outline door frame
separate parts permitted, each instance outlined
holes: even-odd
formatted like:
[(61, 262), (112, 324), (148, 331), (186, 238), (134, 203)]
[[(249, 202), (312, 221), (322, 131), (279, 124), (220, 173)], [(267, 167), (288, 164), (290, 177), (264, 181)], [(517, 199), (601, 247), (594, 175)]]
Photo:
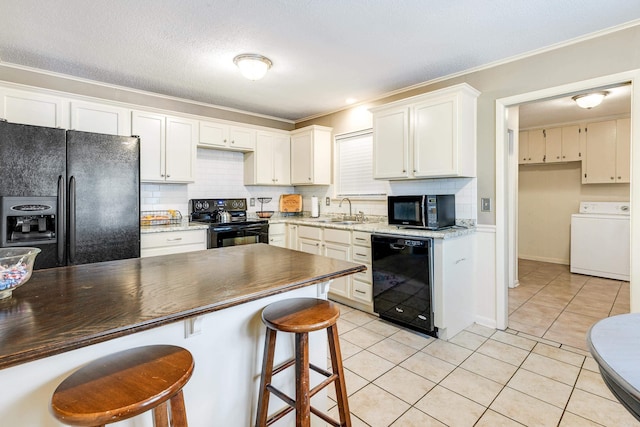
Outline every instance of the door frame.
[(514, 184), (513, 170), (517, 170), (518, 164), (517, 143), (513, 144), (512, 151), (508, 145), (508, 117), (507, 112), (510, 108), (526, 102), (531, 102), (620, 83), (632, 82), (631, 99), (631, 151), (630, 155), (631, 167), (630, 200), (631, 209), (630, 222), (631, 235), (630, 304), (631, 312), (640, 312), (640, 259), (634, 256), (640, 249), (640, 212), (634, 209), (634, 200), (640, 200), (640, 185), (634, 185), (635, 177), (640, 175), (640, 132), (633, 131), (640, 128), (640, 69), (581, 81), (498, 99), (496, 101), (496, 144), (495, 148), (496, 198), (496, 270), (496, 328), (505, 330), (508, 325), (508, 288), (510, 280), (510, 272), (517, 271), (517, 250), (508, 250), (517, 246), (517, 222), (508, 220), (517, 216), (517, 188)]

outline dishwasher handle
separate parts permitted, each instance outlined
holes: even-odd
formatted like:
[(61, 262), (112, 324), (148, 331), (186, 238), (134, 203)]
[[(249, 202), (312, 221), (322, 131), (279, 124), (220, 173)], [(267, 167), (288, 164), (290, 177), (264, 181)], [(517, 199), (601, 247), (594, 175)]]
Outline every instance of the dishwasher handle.
[(400, 251), (405, 249), (406, 247), (406, 245), (399, 245), (395, 243), (390, 243), (389, 246), (392, 249), (396, 250), (400, 250)]

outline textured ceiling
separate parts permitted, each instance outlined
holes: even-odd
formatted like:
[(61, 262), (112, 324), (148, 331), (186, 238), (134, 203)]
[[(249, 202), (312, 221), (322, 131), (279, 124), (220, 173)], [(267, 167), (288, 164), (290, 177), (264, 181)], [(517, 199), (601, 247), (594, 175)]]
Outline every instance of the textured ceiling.
[[(640, 18), (640, 1), (634, 0), (426, 0), (79, 0), (0, 0), (0, 61), (272, 116), (294, 120), (342, 108), (347, 97), (363, 100), (372, 99), (389, 92), (559, 43)], [(231, 60), (239, 53), (260, 53), (270, 58), (274, 65), (263, 81), (251, 82), (241, 77)]]

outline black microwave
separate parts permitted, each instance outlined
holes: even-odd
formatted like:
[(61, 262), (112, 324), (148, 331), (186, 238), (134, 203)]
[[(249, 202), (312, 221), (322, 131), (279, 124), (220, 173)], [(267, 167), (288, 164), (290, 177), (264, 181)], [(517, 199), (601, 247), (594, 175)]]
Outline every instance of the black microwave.
[(403, 227), (420, 228), (424, 229), (435, 230), (448, 227), (455, 225), (455, 197), (452, 193), (447, 195), (423, 195), (401, 196), (388, 196), (388, 224)]

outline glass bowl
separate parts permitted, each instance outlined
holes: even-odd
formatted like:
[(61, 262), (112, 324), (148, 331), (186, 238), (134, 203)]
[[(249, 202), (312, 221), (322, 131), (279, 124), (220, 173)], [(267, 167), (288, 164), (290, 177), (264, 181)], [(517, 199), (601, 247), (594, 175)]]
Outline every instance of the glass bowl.
[(32, 247), (16, 247), (14, 248), (0, 248), (0, 300), (11, 297), (12, 291), (21, 285), (27, 282), (31, 276), (35, 259), (42, 250)]

